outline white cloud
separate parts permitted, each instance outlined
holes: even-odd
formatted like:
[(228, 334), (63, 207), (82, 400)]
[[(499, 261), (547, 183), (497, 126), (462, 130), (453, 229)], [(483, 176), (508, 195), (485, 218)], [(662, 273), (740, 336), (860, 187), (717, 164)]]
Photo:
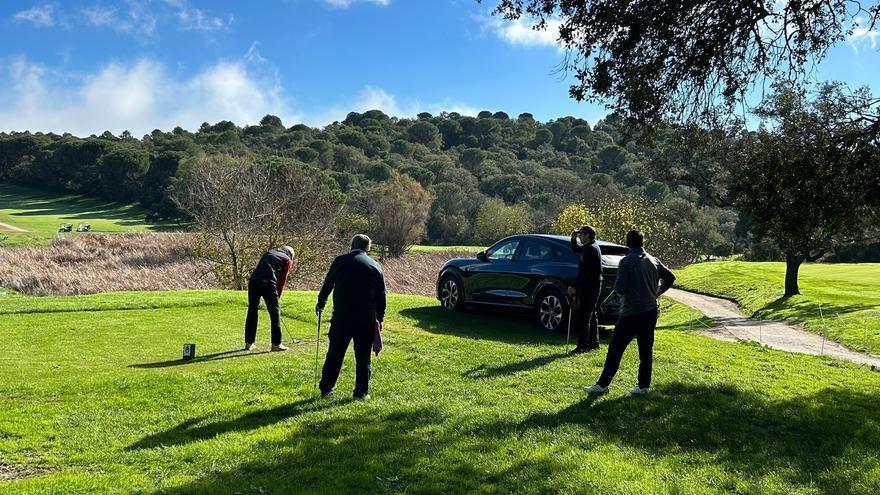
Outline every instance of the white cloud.
[(358, 1), (370, 3), (382, 6), (386, 6), (390, 4), (390, 0), (322, 0), (327, 4), (333, 7), (340, 8), (347, 8), (354, 3), (358, 2)]
[(125, 7), (122, 11), (116, 7), (96, 4), (82, 10), (83, 16), (88, 24), (95, 27), (110, 29), (119, 33), (134, 35), (141, 37), (151, 38), (155, 36), (159, 19), (159, 14), (152, 10), (148, 10), (145, 3), (132, 0), (126, 0)]
[(290, 126), (301, 118), (292, 113), (283, 96), (283, 89), (276, 77), (260, 75), (254, 66), (243, 60), (221, 61), (188, 78), (175, 77), (161, 62), (150, 59), (142, 59), (129, 64), (109, 63), (94, 73), (83, 77), (73, 77), (30, 62), (20, 57), (6, 67), (12, 90), (7, 99), (0, 104), (0, 131), (26, 130), (61, 133), (66, 132), (84, 136), (109, 130), (116, 134), (128, 129), (136, 136), (146, 134), (156, 128), (167, 130), (179, 125), (195, 131), (203, 121), (212, 123), (228, 119), (239, 125), (255, 124), (266, 114), (278, 115)]
[(43, 5), (35, 6), (30, 9), (18, 12), (14, 15), (13, 19), (19, 22), (28, 22), (37, 27), (52, 27), (56, 25), (55, 12), (54, 6), (50, 4), (45, 4)]
[(102, 3), (93, 4), (81, 10), (81, 17), (85, 24), (95, 27), (113, 30), (118, 33), (134, 36), (143, 41), (150, 41), (158, 35), (158, 27), (162, 24), (175, 21), (181, 30), (207, 32), (225, 30), (234, 22), (234, 16), (230, 14), (224, 18), (212, 15), (198, 8), (192, 8), (186, 0), (163, 0), (159, 3), (147, 1), (125, 0), (117, 5), (106, 5)]
[(353, 111), (362, 113), (368, 110), (380, 110), (390, 116), (401, 118), (411, 118), (422, 112), (428, 112), (436, 115), (442, 112), (456, 112), (462, 115), (476, 116), (479, 110), (470, 106), (455, 102), (448, 98), (439, 102), (429, 103), (424, 103), (416, 99), (400, 102), (398, 98), (379, 87), (365, 85), (346, 107), (336, 106), (315, 114), (305, 116), (305, 124), (313, 126), (324, 126), (333, 122), (343, 120), (349, 112)]
[(847, 38), (847, 42), (857, 55), (861, 47), (866, 45), (873, 49), (878, 49), (878, 39), (880, 39), (880, 31), (873, 27), (867, 27), (868, 20), (862, 17), (857, 17), (854, 22), (851, 34)]
[(205, 14), (201, 9), (183, 7), (178, 10), (177, 15), (181, 27), (186, 30), (209, 31), (213, 31), (225, 29), (234, 21), (234, 17), (230, 14), (226, 20), (219, 17), (215, 17)]
[(507, 43), (512, 45), (529, 47), (540, 46), (549, 46), (562, 49), (558, 42), (561, 21), (553, 19), (546, 21), (544, 29), (534, 29), (536, 21), (530, 22), (524, 18), (513, 20), (507, 20), (492, 16), (481, 16), (477, 18), (486, 29), (492, 32), (499, 38)]

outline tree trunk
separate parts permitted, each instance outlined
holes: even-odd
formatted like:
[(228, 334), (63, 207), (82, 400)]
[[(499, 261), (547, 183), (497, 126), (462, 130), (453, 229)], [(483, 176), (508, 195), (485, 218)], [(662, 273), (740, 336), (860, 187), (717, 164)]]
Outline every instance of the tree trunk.
[(785, 297), (799, 295), (798, 274), (799, 268), (805, 258), (803, 255), (792, 253), (786, 253), (785, 293)]

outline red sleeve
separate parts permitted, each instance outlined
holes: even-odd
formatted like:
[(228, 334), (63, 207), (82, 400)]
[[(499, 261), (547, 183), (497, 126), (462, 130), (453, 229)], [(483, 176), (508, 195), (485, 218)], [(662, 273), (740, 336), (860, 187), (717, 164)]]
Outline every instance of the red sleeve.
[(286, 283), (289, 272), (292, 266), (292, 260), (289, 259), (286, 265), (280, 274), (278, 282), (277, 290), (278, 298), (282, 295), (283, 290)]

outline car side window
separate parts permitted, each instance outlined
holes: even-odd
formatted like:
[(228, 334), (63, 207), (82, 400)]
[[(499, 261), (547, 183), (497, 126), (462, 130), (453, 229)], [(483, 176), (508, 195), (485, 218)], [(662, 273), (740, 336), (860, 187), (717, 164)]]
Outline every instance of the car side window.
[(488, 259), (493, 260), (512, 260), (519, 244), (519, 239), (513, 239), (497, 245), (489, 250), (487, 254)]
[(550, 246), (544, 243), (535, 241), (527, 241), (522, 250), (521, 251), (520, 259), (524, 261), (552, 261), (554, 258), (553, 252)]

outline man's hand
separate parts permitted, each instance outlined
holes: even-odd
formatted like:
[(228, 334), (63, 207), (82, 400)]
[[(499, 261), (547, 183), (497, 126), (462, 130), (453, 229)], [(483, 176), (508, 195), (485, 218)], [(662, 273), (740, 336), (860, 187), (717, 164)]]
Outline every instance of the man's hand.
[(573, 297), (576, 295), (576, 291), (575, 287), (571, 286), (569, 286), (568, 289), (568, 295), (569, 297)]
[(319, 304), (317, 304), (315, 308), (315, 313), (316, 315), (320, 315), (321, 314), (323, 310), (323, 306)]
[(377, 320), (375, 326), (374, 341), (373, 339), (372, 349), (377, 357), (383, 349), (383, 345), (381, 333), (383, 326), (383, 322)]

